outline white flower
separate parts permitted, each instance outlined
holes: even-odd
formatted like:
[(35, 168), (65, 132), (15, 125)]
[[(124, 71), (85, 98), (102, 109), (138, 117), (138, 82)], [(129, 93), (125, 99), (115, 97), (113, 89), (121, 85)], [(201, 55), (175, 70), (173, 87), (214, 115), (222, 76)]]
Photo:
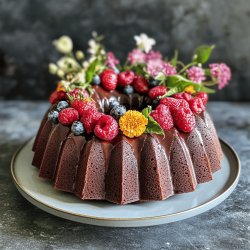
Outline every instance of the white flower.
[(155, 45), (156, 41), (152, 38), (149, 37), (145, 34), (143, 33), (138, 36), (134, 36), (134, 38), (136, 42), (138, 48), (146, 52), (147, 53), (151, 50), (153, 45)]
[(62, 58), (58, 60), (57, 64), (60, 69), (66, 73), (74, 71), (79, 69), (80, 67), (76, 60), (72, 59), (74, 58), (66, 57), (62, 57)]
[(70, 85), (70, 82), (68, 81), (63, 80), (61, 81), (60, 82), (65, 89), (68, 89)]
[(88, 68), (90, 63), (87, 61), (85, 61), (82, 63), (83, 69), (87, 69)]
[(84, 71), (80, 71), (82, 72), (77, 73), (73, 79), (72, 78), (72, 82), (75, 82), (73, 81), (81, 83), (85, 83), (86, 79), (86, 75)]
[(63, 78), (65, 74), (64, 73), (63, 71), (59, 69), (57, 72), (57, 76), (61, 78)]
[(49, 72), (52, 74), (56, 74), (58, 69), (57, 65), (53, 63), (49, 63), (48, 69), (49, 67)]
[(73, 48), (73, 43), (70, 37), (66, 36), (62, 36), (58, 39), (53, 41), (53, 44), (58, 51), (62, 53), (66, 54), (71, 52)]
[(95, 41), (94, 39), (90, 39), (88, 43), (89, 47), (88, 52), (92, 55), (98, 54), (97, 53), (100, 48), (100, 44)]
[(75, 55), (77, 60), (82, 60), (84, 58), (84, 54), (81, 50), (77, 50), (79, 51), (76, 51)]

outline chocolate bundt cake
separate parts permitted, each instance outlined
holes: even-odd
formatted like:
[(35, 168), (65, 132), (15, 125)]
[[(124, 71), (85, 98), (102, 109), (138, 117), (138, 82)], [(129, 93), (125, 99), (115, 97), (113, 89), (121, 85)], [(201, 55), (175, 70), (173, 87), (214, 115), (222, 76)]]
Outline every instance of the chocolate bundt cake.
[[(149, 49), (153, 44), (151, 39), (144, 34), (137, 37), (138, 48), (130, 52), (124, 66), (119, 65), (119, 62), (111, 52), (106, 53), (100, 42), (100, 37), (95, 35), (90, 44), (91, 57), (87, 60), (83, 61), (83, 54), (78, 51), (75, 58), (70, 45), (69, 54), (58, 61), (56, 65), (50, 65), (50, 71), (61, 77), (56, 90), (50, 96), (51, 106), (43, 118), (33, 146), (34, 155), (32, 164), (38, 168), (40, 177), (51, 181), (56, 189), (74, 194), (83, 200), (104, 200), (119, 204), (126, 204), (141, 201), (149, 201), (164, 200), (175, 194), (191, 192), (195, 190), (198, 184), (211, 181), (214, 173), (220, 169), (223, 155), (219, 140), (213, 123), (206, 109), (208, 94), (214, 91), (207, 87), (217, 83), (221, 89), (227, 83), (231, 76), (230, 69), (223, 63), (212, 64), (206, 69), (201, 68), (211, 54), (212, 46), (201, 46), (193, 57), (192, 64), (186, 66), (178, 62), (177, 57), (170, 61), (164, 61), (160, 52)], [(62, 37), (54, 43), (61, 52), (66, 53), (64, 47), (66, 43), (72, 44), (70, 38)], [(204, 81), (209, 78), (209, 82)]]

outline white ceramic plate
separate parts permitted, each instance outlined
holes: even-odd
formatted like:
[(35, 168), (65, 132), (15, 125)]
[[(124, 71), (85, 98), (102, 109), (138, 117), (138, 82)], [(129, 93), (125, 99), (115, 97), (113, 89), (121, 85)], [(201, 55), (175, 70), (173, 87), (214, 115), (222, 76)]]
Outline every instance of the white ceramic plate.
[(55, 190), (49, 181), (45, 181), (38, 177), (38, 169), (31, 165), (33, 154), (31, 149), (34, 139), (32, 139), (19, 149), (13, 157), (11, 167), (11, 171), (14, 182), (17, 188), (26, 199), (36, 206), (49, 213), (66, 219), (84, 223), (102, 226), (119, 227), (132, 227), (149, 226), (163, 224), (185, 219), (202, 213), (214, 207), (226, 199), (232, 192), (235, 188), (238, 182), (240, 174), (240, 162), (234, 150), (225, 142), (221, 141), (222, 148), (225, 156), (222, 165), (222, 169), (214, 174), (214, 181), (199, 185), (194, 192), (190, 193), (176, 195), (164, 201), (149, 202), (124, 205), (116, 205), (108, 202), (100, 201), (83, 201), (73, 195)]

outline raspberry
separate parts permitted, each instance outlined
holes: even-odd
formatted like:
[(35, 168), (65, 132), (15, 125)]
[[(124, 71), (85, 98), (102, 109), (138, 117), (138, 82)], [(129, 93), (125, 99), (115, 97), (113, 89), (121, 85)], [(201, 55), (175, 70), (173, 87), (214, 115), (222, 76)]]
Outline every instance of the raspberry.
[(190, 108), (182, 107), (176, 110), (172, 113), (174, 123), (176, 127), (180, 130), (184, 132), (190, 132), (194, 129), (196, 124), (195, 121), (195, 117)]
[(52, 104), (54, 104), (59, 101), (65, 99), (65, 92), (63, 91), (56, 91), (55, 89), (54, 93), (53, 91), (49, 98), (49, 102)]
[(95, 135), (101, 139), (106, 141), (110, 141), (115, 138), (118, 134), (119, 129), (116, 120), (111, 116), (107, 115), (103, 115), (98, 121), (94, 129), (94, 131)]
[(77, 111), (73, 108), (66, 108), (59, 112), (59, 114), (58, 119), (61, 124), (65, 125), (69, 125), (73, 123), (73, 122), (78, 120), (79, 119), (79, 115)]
[(197, 97), (201, 98), (204, 105), (204, 107), (207, 103), (208, 99), (208, 94), (204, 92), (200, 92), (196, 94), (196, 98)]
[(133, 82), (135, 74), (133, 73), (135, 72), (128, 70), (130, 71), (125, 71), (118, 74), (118, 81), (119, 85), (124, 86), (130, 85)]
[(109, 91), (114, 90), (117, 86), (117, 76), (114, 71), (110, 69), (107, 69), (103, 71), (100, 76), (101, 80), (101, 83), (104, 88)]
[(88, 92), (84, 89), (82, 88), (76, 88), (71, 91), (69, 93), (70, 96), (74, 98), (72, 99), (79, 99), (88, 98), (89, 96)]
[(157, 87), (152, 87), (154, 88), (150, 89), (148, 94), (150, 98), (150, 99), (154, 100), (156, 97), (164, 95), (167, 91), (167, 88), (164, 86), (155, 86)]
[(173, 95), (174, 98), (179, 99), (183, 99), (187, 101), (188, 101), (192, 99), (192, 95), (188, 93), (184, 92), (185, 93), (178, 93)]
[(82, 119), (81, 117), (81, 122), (82, 122), (88, 134), (94, 131), (95, 126), (97, 122), (103, 114), (103, 113), (98, 112), (96, 109), (90, 109), (92, 108), (88, 109), (83, 113)]
[(140, 76), (135, 76), (133, 83), (133, 86), (135, 90), (139, 93), (144, 94), (148, 92), (149, 90), (148, 82), (147, 81), (144, 77)]
[(151, 112), (150, 116), (152, 116), (157, 123), (165, 130), (170, 130), (174, 125), (172, 116), (168, 107), (162, 104), (160, 104), (156, 109)]
[(168, 98), (164, 98), (160, 100), (160, 104), (163, 104), (167, 106), (168, 108), (169, 106), (170, 111), (173, 112), (179, 108), (182, 107), (189, 108), (189, 105), (187, 101), (183, 99), (177, 99), (170, 97), (166, 97)]
[(97, 109), (96, 106), (96, 105), (95, 101), (89, 98), (85, 98), (87, 99), (80, 100), (80, 99), (72, 101), (71, 106), (73, 108), (77, 110), (80, 116), (82, 116), (84, 112), (85, 112), (89, 109)]
[(195, 97), (189, 101), (189, 106), (192, 111), (197, 114), (198, 114), (205, 110), (205, 107), (201, 98), (197, 97)]

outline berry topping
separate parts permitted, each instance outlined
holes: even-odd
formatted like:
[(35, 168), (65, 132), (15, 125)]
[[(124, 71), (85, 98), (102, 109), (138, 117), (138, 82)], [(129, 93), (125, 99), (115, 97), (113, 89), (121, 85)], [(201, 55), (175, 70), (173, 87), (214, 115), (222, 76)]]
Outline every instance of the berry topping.
[(192, 95), (188, 93), (184, 92), (185, 93), (178, 93), (173, 95), (174, 98), (179, 99), (183, 99), (187, 101), (188, 101), (192, 99)]
[(185, 99), (183, 97), (183, 93), (177, 93), (172, 96), (172, 97), (176, 99)]
[(196, 97), (198, 97), (202, 99), (204, 106), (207, 104), (208, 98), (208, 94), (204, 92), (198, 92), (196, 95)]
[(148, 92), (149, 90), (148, 82), (147, 81), (144, 77), (140, 76), (135, 76), (133, 83), (133, 86), (135, 90), (139, 93), (144, 94)]
[(191, 110), (195, 113), (198, 114), (205, 110), (205, 107), (201, 98), (197, 97), (195, 97), (189, 101), (189, 105)]
[(148, 94), (151, 99), (154, 100), (156, 97), (164, 95), (167, 91), (167, 88), (164, 86), (155, 86), (157, 87), (152, 87), (154, 88), (150, 89)]
[(160, 81), (159, 81), (155, 79), (151, 78), (149, 81), (149, 85), (150, 87), (154, 87), (159, 85)]
[(119, 105), (120, 103), (116, 100), (118, 99), (113, 98), (111, 99), (109, 99), (109, 109), (115, 108), (114, 107)]
[(77, 135), (82, 135), (85, 131), (85, 129), (82, 123), (83, 122), (78, 121), (74, 121), (71, 127), (71, 131), (74, 135), (79, 136)]
[(157, 123), (165, 130), (170, 130), (174, 125), (172, 116), (168, 107), (162, 104), (161, 104), (155, 109), (157, 110), (153, 110), (150, 114)]
[(86, 98), (82, 100), (76, 100), (72, 101), (71, 106), (73, 108), (77, 110), (80, 116), (82, 116), (84, 112), (85, 112), (89, 109), (97, 109), (96, 107), (96, 103), (93, 99), (89, 98)]
[(100, 76), (101, 79), (101, 83), (102, 85), (105, 89), (111, 91), (109, 90), (114, 90), (117, 86), (117, 76), (114, 71), (110, 69), (107, 69), (103, 71)]
[(55, 89), (54, 93), (53, 91), (49, 98), (50, 103), (53, 104), (54, 104), (59, 101), (65, 99), (65, 92), (63, 91), (56, 91)]
[(59, 112), (54, 110), (53, 110), (49, 112), (48, 115), (48, 120), (52, 121), (54, 123), (58, 123), (58, 118)]
[(94, 131), (95, 135), (101, 139), (106, 141), (110, 141), (115, 138), (118, 134), (119, 128), (117, 123), (115, 119), (111, 116), (107, 115), (103, 115), (98, 121), (95, 126)]
[(69, 105), (67, 101), (60, 101), (57, 105), (57, 110), (60, 111), (68, 107), (69, 107)]
[(69, 96), (70, 96), (74, 99), (78, 99), (89, 98), (89, 94), (88, 93), (85, 89), (81, 88), (77, 88), (73, 89), (73, 90), (69, 92)]
[(126, 113), (126, 107), (122, 105), (118, 105), (114, 107), (113, 107), (111, 111), (110, 110), (110, 115), (114, 117), (115, 119), (119, 119), (120, 117)]
[(66, 125), (71, 125), (73, 122), (78, 120), (79, 119), (79, 115), (77, 110), (73, 108), (66, 108), (59, 112), (59, 114), (58, 119), (61, 124)]
[(132, 83), (134, 79), (135, 74), (133, 73), (135, 72), (128, 70), (130, 71), (125, 71), (118, 74), (118, 84), (122, 86), (126, 86)]
[(100, 118), (100, 117), (104, 115), (104, 114), (99, 112), (95, 109), (89, 109), (84, 112), (82, 118), (81, 117), (81, 122), (82, 122), (88, 134), (94, 131), (95, 126), (97, 122)]
[(99, 85), (101, 82), (100, 76), (99, 75), (95, 75), (93, 78), (93, 84), (95, 85)]
[(170, 97), (166, 97), (168, 98), (164, 98), (160, 100), (160, 104), (163, 104), (167, 106), (167, 108), (168, 106), (171, 112), (172, 112), (176, 110), (181, 107), (184, 108), (189, 108), (189, 105), (187, 101), (183, 99), (177, 99)]
[(126, 86), (125, 86), (123, 90), (124, 94), (129, 95), (130, 95), (134, 92), (134, 88), (130, 85)]
[(175, 126), (180, 130), (184, 132), (191, 132), (195, 127), (195, 117), (190, 108), (182, 107), (180, 107), (172, 113), (173, 118)]

